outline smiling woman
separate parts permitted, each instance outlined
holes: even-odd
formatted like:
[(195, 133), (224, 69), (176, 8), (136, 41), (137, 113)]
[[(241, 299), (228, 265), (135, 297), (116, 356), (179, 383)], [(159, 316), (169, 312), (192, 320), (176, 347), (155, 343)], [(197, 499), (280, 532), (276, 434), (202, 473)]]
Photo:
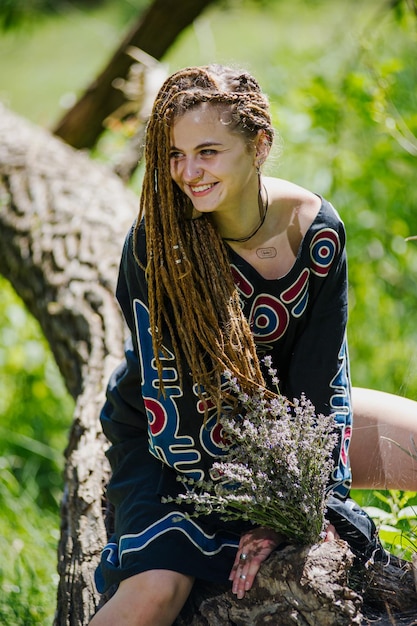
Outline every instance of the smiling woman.
[(374, 524), (348, 497), (351, 481), (349, 454), (352, 415), (346, 334), (347, 308), (347, 275), (344, 227), (337, 212), (327, 200), (286, 180), (263, 176), (260, 170), (269, 153), (273, 137), (268, 101), (254, 78), (246, 72), (216, 65), (183, 69), (167, 79), (156, 98), (146, 133), (146, 163), (139, 216), (126, 239), (116, 294), (131, 332), (124, 361), (112, 376), (101, 417), (103, 428), (112, 445), (108, 453), (113, 472), (107, 493), (116, 510), (114, 535), (103, 551), (96, 582), (101, 592), (116, 584), (116, 593), (93, 619), (91, 625), (117, 624), (143, 626), (169, 626), (174, 621), (197, 578), (219, 583), (231, 582), (233, 591), (239, 599), (249, 592), (262, 562), (286, 539), (270, 529), (245, 521), (225, 522), (213, 514), (190, 519), (190, 505), (174, 502), (182, 487), (176, 478), (211, 479), (213, 462), (223, 456), (228, 443), (223, 440), (219, 420), (232, 403), (237, 414), (242, 408), (225, 383), (225, 372), (236, 381), (243, 394), (253, 395), (261, 387), (270, 395), (262, 357), (267, 355), (277, 372), (280, 392), (291, 400), (305, 395), (315, 405), (317, 413), (333, 417), (337, 443), (333, 452), (334, 468), (328, 478), (328, 489), (332, 496), (324, 538), (345, 537), (361, 559), (377, 552)]

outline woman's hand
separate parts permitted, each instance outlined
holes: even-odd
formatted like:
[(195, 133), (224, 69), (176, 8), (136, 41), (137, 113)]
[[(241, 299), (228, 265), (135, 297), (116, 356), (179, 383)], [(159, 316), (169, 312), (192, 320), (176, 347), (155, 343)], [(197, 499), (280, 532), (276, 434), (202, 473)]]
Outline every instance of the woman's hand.
[(326, 529), (325, 531), (326, 535), (324, 539), (324, 542), (341, 539), (335, 528), (332, 524), (329, 524)]
[[(250, 590), (253, 584), (255, 577), (259, 570), (261, 563), (266, 560), (276, 547), (285, 540), (285, 537), (268, 528), (260, 527), (242, 535), (234, 563), (229, 578), (232, 583), (232, 592), (241, 600), (244, 596), (246, 591)], [(339, 536), (334, 526), (329, 524), (326, 529), (325, 542), (339, 539)]]
[(262, 562), (266, 560), (273, 550), (284, 540), (283, 536), (270, 529), (263, 527), (259, 527), (248, 532), (242, 535), (236, 557), (229, 578), (232, 583), (232, 592), (241, 600), (244, 596), (246, 591), (251, 589), (253, 582)]

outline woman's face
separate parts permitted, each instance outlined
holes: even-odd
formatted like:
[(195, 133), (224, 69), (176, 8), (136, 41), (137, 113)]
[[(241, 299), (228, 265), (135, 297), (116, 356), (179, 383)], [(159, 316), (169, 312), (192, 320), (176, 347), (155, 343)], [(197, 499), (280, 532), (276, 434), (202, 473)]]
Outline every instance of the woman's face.
[(230, 112), (223, 107), (205, 103), (195, 107), (175, 119), (171, 131), (170, 169), (172, 178), (178, 186), (191, 200), (196, 210), (200, 212), (218, 212), (238, 207), (242, 208), (242, 204), (253, 204), (253, 197), (257, 195), (258, 188), (257, 171), (255, 166), (256, 152), (256, 142), (250, 143), (239, 133), (230, 130)]

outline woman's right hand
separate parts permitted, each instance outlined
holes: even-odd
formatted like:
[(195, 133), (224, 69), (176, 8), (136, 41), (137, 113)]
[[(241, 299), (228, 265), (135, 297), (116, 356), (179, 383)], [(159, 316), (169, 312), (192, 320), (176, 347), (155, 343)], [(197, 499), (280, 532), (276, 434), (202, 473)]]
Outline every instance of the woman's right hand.
[[(285, 540), (285, 537), (266, 527), (259, 527), (242, 535), (234, 563), (229, 578), (232, 583), (232, 592), (236, 595), (238, 599), (242, 599), (247, 591), (251, 589), (256, 576), (263, 561), (265, 561), (277, 546)], [(334, 526), (330, 524), (326, 528), (324, 542), (336, 540), (340, 538)]]
[(284, 537), (269, 528), (263, 527), (258, 527), (242, 535), (234, 563), (229, 578), (232, 583), (232, 592), (241, 600), (244, 596), (246, 591), (250, 590), (262, 562), (266, 560), (275, 548), (283, 541)]

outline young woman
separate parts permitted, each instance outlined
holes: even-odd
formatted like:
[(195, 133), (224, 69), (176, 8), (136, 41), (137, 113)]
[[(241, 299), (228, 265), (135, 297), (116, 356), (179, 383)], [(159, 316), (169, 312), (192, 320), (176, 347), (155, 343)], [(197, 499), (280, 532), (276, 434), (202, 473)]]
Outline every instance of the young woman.
[(347, 283), (344, 227), (336, 211), (327, 200), (288, 181), (260, 175), (274, 139), (268, 102), (254, 78), (248, 73), (218, 66), (183, 69), (167, 79), (156, 98), (146, 134), (146, 165), (139, 217), (126, 239), (116, 293), (131, 333), (124, 362), (112, 376), (102, 417), (103, 428), (112, 445), (107, 453), (113, 471), (107, 494), (115, 509), (115, 534), (103, 552), (96, 580), (100, 592), (116, 584), (117, 591), (92, 620), (91, 625), (170, 626), (181, 609), (196, 578), (217, 582), (231, 581), (232, 591), (241, 599), (250, 588), (261, 563), (285, 539), (270, 530), (208, 518), (188, 518), (180, 505), (161, 502), (161, 496), (178, 494), (178, 475), (200, 478), (208, 476), (212, 462), (221, 451), (218, 414), (222, 401), (222, 373), (232, 371), (242, 389), (249, 393), (265, 382), (260, 355), (270, 354), (279, 375), (281, 392), (291, 399), (305, 393), (319, 413), (332, 414), (340, 437), (334, 453), (335, 469), (329, 479), (333, 501), (326, 539), (348, 535), (354, 548), (364, 554), (375, 549), (374, 527), (368, 517), (347, 498), (352, 480), (348, 453), (352, 415), (348, 357), (346, 345)]

